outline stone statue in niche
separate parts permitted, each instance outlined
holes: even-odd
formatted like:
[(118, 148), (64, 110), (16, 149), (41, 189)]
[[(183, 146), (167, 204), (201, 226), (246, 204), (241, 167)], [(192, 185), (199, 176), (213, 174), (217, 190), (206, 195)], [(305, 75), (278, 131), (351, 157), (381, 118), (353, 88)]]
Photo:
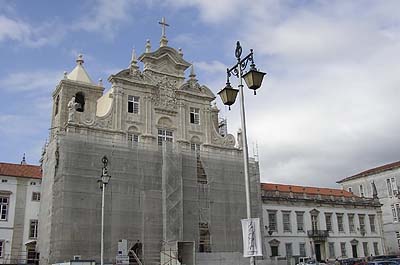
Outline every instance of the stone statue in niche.
[(73, 96), (70, 101), (69, 101), (67, 106), (68, 108), (68, 122), (73, 122), (75, 120), (75, 116), (76, 110), (77, 109), (79, 104), (75, 101), (75, 96)]

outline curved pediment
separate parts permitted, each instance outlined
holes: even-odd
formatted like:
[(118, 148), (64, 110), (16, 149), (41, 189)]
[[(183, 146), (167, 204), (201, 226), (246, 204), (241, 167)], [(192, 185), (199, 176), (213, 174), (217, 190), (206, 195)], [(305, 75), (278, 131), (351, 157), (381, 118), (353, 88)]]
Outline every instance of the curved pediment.
[(144, 70), (150, 70), (159, 73), (167, 74), (181, 78), (184, 77), (184, 72), (191, 64), (184, 60), (181, 55), (174, 49), (170, 47), (165, 46), (160, 48), (153, 52), (146, 52), (142, 54), (139, 58), (140, 61), (144, 63)]

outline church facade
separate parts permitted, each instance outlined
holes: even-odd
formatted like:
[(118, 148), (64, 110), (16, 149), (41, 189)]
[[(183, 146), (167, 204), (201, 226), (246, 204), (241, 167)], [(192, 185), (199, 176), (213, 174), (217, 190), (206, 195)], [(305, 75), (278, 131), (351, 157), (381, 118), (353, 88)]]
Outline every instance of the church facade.
[[(146, 42), (144, 53), (137, 58), (134, 50), (129, 67), (109, 77), (111, 87), (107, 92), (100, 81), (96, 85), (85, 70), (83, 56), (78, 57), (76, 67), (59, 82), (53, 93), (53, 110), (51, 116), (51, 136), (42, 160), (43, 175), (42, 184), (42, 198), (39, 216), (39, 235), (38, 248), (41, 264), (50, 264), (72, 259), (75, 255), (85, 259), (100, 260), (100, 240), (101, 192), (97, 182), (101, 176), (102, 158), (105, 154), (109, 159), (108, 169), (111, 179), (105, 190), (105, 262), (115, 262), (119, 240), (126, 240), (130, 251), (140, 241), (140, 261), (144, 264), (160, 264), (161, 259), (169, 264), (206, 264), (207, 257), (218, 257), (226, 260), (242, 252), (242, 241), (240, 219), (246, 218), (246, 209), (242, 150), (231, 134), (220, 134), (218, 127), (218, 110), (214, 103), (215, 95), (211, 90), (198, 82), (192, 65), (185, 60), (181, 51), (168, 46), (168, 40), (163, 32), (158, 49), (152, 51), (150, 41)], [(250, 180), (253, 217), (261, 217), (260, 180), (258, 162), (250, 160)]]

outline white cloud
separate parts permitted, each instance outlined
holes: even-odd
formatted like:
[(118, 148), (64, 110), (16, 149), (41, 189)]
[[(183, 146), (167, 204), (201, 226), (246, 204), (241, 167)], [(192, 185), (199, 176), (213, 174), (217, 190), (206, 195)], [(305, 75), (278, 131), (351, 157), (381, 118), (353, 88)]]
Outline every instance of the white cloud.
[(30, 91), (49, 93), (56, 85), (63, 76), (63, 71), (47, 70), (37, 70), (30, 72), (20, 72), (12, 73), (5, 77), (0, 80), (0, 90), (16, 93)]
[(121, 24), (130, 20), (131, 19), (131, 15), (130, 11), (135, 4), (135, 0), (118, 0), (114, 1), (102, 0), (98, 0), (94, 2), (93, 7), (83, 19), (79, 20), (76, 24), (72, 25), (72, 30), (83, 30), (91, 32), (102, 32), (105, 38), (113, 38), (115, 35), (117, 30)]

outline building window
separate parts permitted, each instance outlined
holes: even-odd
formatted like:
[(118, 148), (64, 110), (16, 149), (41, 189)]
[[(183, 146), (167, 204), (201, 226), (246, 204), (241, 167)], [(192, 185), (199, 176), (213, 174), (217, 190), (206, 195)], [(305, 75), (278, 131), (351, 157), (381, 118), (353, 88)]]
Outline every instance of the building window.
[(28, 247), (27, 248), (27, 264), (31, 264), (38, 265), (39, 263), (39, 253), (37, 253), (34, 246), (30, 246)]
[(56, 99), (55, 106), (55, 115), (54, 113), (55, 117), (58, 113), (59, 111), (59, 98), (60, 100), (59, 96), (59, 94)]
[(40, 201), (40, 192), (32, 192), (32, 201)]
[(348, 190), (351, 194), (352, 192), (352, 188), (350, 187), (349, 186)]
[(292, 247), (292, 243), (286, 243), (285, 245), (286, 253), (286, 257), (291, 257), (293, 256)]
[(344, 232), (343, 218), (343, 214), (340, 214), (336, 213), (338, 225), (338, 231), (340, 232)]
[(391, 197), (398, 194), (398, 190), (396, 180), (393, 176), (392, 178), (390, 178), (386, 179), (387, 188), (389, 197)]
[(355, 232), (354, 218), (354, 214), (348, 214), (349, 229), (350, 233)]
[(296, 212), (297, 229), (298, 232), (304, 232), (304, 212)]
[(326, 231), (327, 230), (329, 231), (332, 232), (332, 214), (330, 213), (325, 213)]
[(7, 196), (0, 196), (0, 220), (2, 221), (6, 221), (8, 217), (9, 199), (9, 197)]
[(368, 257), (369, 255), (368, 246), (368, 242), (363, 242), (362, 245), (363, 245), (363, 249), (364, 257)]
[(395, 205), (391, 205), (393, 218), (393, 221), (396, 222), (398, 221), (396, 210)]
[(370, 228), (371, 232), (374, 232), (372, 233), (376, 232), (375, 221), (375, 215), (369, 215)]
[(200, 124), (200, 112), (199, 108), (195, 108), (191, 107), (190, 110), (190, 123), (195, 124)]
[(128, 133), (128, 143), (133, 146), (137, 144), (139, 141), (139, 135), (137, 134), (132, 133)]
[(378, 242), (373, 242), (374, 252), (374, 254), (377, 255), (375, 256), (380, 255), (379, 252)]
[(278, 246), (272, 246), (271, 244), (271, 257), (274, 257), (279, 255), (278, 250)]
[(364, 197), (364, 192), (363, 185), (359, 185), (359, 191), (360, 197)]
[(282, 212), (283, 216), (283, 231), (286, 232), (291, 232), (291, 227), (290, 216), (291, 212), (289, 211), (284, 211)]
[(38, 220), (30, 220), (30, 223), (29, 236), (32, 240), (33, 239), (37, 238), (38, 232)]
[(276, 213), (275, 211), (269, 211), (268, 214), (268, 219), (269, 223), (268, 228), (269, 226), (269, 231), (271, 231), (276, 232), (277, 230), (277, 225), (276, 227), (277, 222), (277, 218)]
[(9, 181), (6, 179), (2, 179), (1, 182), (3, 183), (7, 183)]
[(162, 145), (163, 142), (173, 142), (173, 132), (170, 130), (162, 129), (158, 129), (158, 145)]
[(334, 242), (330, 242), (328, 243), (329, 249), (329, 258), (333, 258), (337, 257), (335, 255)]
[(132, 113), (137, 114), (139, 113), (139, 97), (130, 95), (128, 95), (128, 113)]
[(395, 205), (397, 214), (397, 221), (400, 221), (400, 203), (396, 203)]
[(360, 214), (358, 215), (359, 219), (360, 233), (363, 235), (365, 235), (366, 232), (365, 227), (365, 218), (364, 214)]
[(0, 240), (0, 257), (3, 257), (4, 243), (4, 241), (2, 240)]
[(193, 143), (192, 141), (191, 146), (191, 150), (195, 152), (199, 152), (200, 150), (200, 144), (196, 143)]
[(311, 214), (311, 220), (312, 230), (314, 231), (318, 230), (318, 215), (314, 214)]
[(347, 257), (346, 248), (346, 242), (341, 242), (340, 244), (341, 252), (341, 256), (343, 257)]
[(299, 243), (299, 251), (300, 257), (304, 257), (306, 256), (305, 243)]
[(400, 232), (396, 232), (396, 236), (399, 249), (400, 251)]

